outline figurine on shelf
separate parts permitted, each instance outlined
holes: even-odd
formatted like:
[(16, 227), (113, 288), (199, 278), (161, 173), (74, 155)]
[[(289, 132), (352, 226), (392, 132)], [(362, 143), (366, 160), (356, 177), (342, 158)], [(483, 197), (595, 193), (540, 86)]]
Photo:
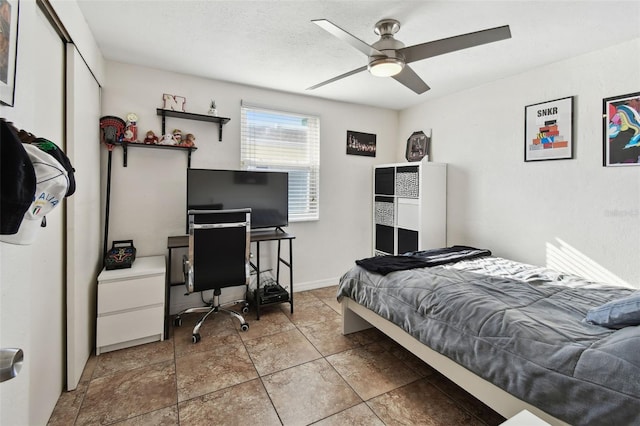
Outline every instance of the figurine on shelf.
[(195, 137), (192, 133), (188, 133), (185, 138), (186, 139), (182, 142), (181, 146), (188, 147), (194, 147), (195, 145)]
[(125, 131), (124, 134), (124, 142), (137, 142), (137, 124), (138, 118), (135, 113), (130, 113), (125, 117), (127, 118)]
[(217, 116), (218, 114), (216, 106), (216, 102), (213, 100), (212, 99), (210, 106), (208, 113), (208, 114), (213, 116)]
[(157, 144), (158, 142), (158, 138), (152, 130), (148, 130), (150, 131), (147, 131), (146, 136), (144, 140), (144, 144)]
[(173, 135), (171, 134), (166, 134), (162, 136), (158, 143), (160, 145), (174, 145), (177, 143), (176, 142)]
[(181, 145), (182, 141), (182, 133), (180, 129), (174, 129), (173, 132), (173, 136), (176, 145)]

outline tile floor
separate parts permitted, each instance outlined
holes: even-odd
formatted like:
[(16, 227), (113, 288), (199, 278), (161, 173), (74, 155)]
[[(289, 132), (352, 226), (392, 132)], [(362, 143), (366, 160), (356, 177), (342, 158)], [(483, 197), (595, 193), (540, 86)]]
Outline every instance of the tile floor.
[(91, 425), (104, 424), (131, 425), (383, 425), (496, 425), (504, 421), (502, 417), (475, 399), (378, 331), (373, 329), (346, 336), (341, 335), (341, 307), (335, 300), (336, 286), (295, 294), (295, 314), (290, 314), (290, 304), (273, 305), (262, 310), (259, 322), (251, 312), (246, 317), (251, 329), (240, 333), (238, 321), (224, 314), (207, 320), (201, 330), (202, 340), (197, 344), (191, 344), (191, 331), (198, 315), (184, 316), (182, 327), (172, 327), (169, 340), (139, 346), (90, 357), (78, 387), (75, 391), (63, 392), (49, 421), (49, 425)]

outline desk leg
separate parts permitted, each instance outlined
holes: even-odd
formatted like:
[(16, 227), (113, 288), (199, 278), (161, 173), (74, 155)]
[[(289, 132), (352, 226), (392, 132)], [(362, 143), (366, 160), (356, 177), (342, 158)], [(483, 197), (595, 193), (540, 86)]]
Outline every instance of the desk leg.
[(256, 296), (255, 298), (256, 302), (257, 320), (261, 319), (260, 318), (260, 307), (261, 303), (260, 292), (259, 293), (260, 287), (260, 242), (256, 242), (256, 251), (257, 255), (256, 266), (257, 264), (256, 273)]
[(281, 240), (277, 240), (277, 258), (278, 258), (276, 270), (276, 281), (279, 285), (280, 283), (280, 273), (281, 253)]
[(290, 302), (291, 314), (293, 314), (294, 310), (293, 293), (294, 295), (293, 288), (293, 264), (292, 255), (293, 251), (292, 249), (293, 239), (289, 239), (289, 258), (290, 292)]

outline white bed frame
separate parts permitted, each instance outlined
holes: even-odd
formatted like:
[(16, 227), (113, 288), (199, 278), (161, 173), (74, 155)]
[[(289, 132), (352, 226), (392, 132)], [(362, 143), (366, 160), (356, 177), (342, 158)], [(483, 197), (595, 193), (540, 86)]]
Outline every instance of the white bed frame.
[(536, 407), (517, 398), (491, 383), (473, 373), (450, 359), (431, 349), (396, 325), (346, 296), (341, 300), (343, 316), (343, 334), (348, 334), (374, 327), (381, 331), (465, 390), (503, 416), (508, 419), (514, 416), (522, 410), (527, 410), (552, 425), (559, 425), (568, 426), (568, 424), (548, 414)]

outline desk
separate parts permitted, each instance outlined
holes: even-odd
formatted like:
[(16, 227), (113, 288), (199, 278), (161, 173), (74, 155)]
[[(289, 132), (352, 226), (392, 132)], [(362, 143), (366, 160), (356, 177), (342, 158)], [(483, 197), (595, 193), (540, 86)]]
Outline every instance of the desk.
[[(254, 299), (256, 306), (258, 321), (260, 318), (260, 304), (265, 305), (259, 302), (258, 292), (260, 288), (260, 244), (264, 242), (277, 241), (277, 258), (276, 281), (280, 283), (280, 265), (281, 263), (289, 268), (289, 301), (292, 314), (293, 312), (293, 290), (292, 243), (295, 236), (284, 231), (280, 228), (273, 230), (252, 230), (250, 237), (251, 242), (256, 244), (256, 263), (250, 263), (257, 275), (257, 287)], [(172, 285), (184, 285), (184, 283), (178, 283), (174, 284), (171, 282), (172, 270), (172, 251), (176, 249), (188, 247), (189, 235), (181, 235), (179, 236), (169, 236), (167, 241), (168, 255), (168, 270), (165, 291), (165, 338), (168, 338), (170, 305), (170, 289)], [(288, 261), (281, 257), (281, 244), (283, 240), (289, 240), (289, 256)]]

